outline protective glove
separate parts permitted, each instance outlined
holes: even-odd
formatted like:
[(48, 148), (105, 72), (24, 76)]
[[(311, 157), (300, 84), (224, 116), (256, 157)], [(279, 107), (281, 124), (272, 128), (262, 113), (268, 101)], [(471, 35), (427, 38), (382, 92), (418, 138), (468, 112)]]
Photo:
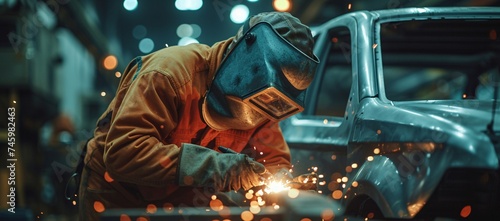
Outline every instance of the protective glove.
[(235, 152), (229, 153), (220, 153), (211, 149), (197, 145), (184, 143), (181, 147), (177, 175), (178, 186), (211, 187), (218, 191), (226, 191), (243, 189), (247, 190), (255, 186), (262, 185), (262, 179), (261, 174), (265, 173), (265, 166), (244, 154), (240, 154)]

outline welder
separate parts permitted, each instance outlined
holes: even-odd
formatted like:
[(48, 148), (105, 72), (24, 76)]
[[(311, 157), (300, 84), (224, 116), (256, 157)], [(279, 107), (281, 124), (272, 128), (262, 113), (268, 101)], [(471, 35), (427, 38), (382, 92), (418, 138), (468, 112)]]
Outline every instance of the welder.
[(163, 208), (167, 206), (207, 206), (213, 193), (246, 190), (262, 185), (266, 178), (286, 173), (291, 169), (289, 149), (283, 138), (279, 125), (280, 121), (303, 110), (305, 90), (313, 79), (316, 66), (320, 62), (312, 51), (314, 42), (309, 28), (289, 13), (267, 12), (254, 15), (240, 28), (235, 36), (210, 46), (202, 44), (190, 44), (186, 46), (171, 46), (132, 60), (126, 68), (117, 90), (116, 95), (98, 121), (93, 136), (87, 143), (83, 160), (79, 196), (80, 220), (97, 220), (100, 214), (108, 209), (125, 208)]

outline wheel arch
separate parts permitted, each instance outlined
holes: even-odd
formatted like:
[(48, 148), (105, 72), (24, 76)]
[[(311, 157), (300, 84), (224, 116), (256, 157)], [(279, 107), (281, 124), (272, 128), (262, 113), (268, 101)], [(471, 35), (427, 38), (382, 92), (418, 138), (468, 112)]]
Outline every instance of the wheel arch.
[(345, 188), (342, 200), (342, 204), (346, 209), (347, 213), (348, 208), (354, 206), (367, 198), (373, 200), (384, 217), (393, 218), (411, 218), (411, 217), (406, 206), (407, 197), (404, 193), (403, 180), (398, 174), (397, 168), (393, 162), (387, 157), (378, 155), (373, 157), (373, 160), (364, 162), (362, 166), (351, 174)]

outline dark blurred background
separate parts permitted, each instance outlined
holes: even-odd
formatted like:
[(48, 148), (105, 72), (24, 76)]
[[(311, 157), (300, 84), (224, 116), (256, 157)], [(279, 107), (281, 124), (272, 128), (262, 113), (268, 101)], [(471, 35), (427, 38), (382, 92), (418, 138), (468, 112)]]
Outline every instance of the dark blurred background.
[[(339, 15), (354, 11), (409, 7), (450, 6), (499, 6), (499, 1), (489, 0), (193, 0), (0, 0), (0, 139), (3, 148), (0, 152), (0, 220), (4, 220), (4, 213), (33, 220), (73, 220), (77, 210), (71, 201), (67, 201), (63, 198), (65, 185), (79, 157), (79, 148), (91, 136), (96, 120), (112, 98), (124, 69), (130, 60), (137, 56), (149, 53), (167, 46), (182, 45), (197, 42), (210, 45), (233, 36), (249, 15), (265, 11), (288, 11), (313, 28)], [(12, 206), (12, 198), (15, 204), (15, 214), (8, 211)], [(15, 198), (5, 197), (13, 194), (10, 187), (15, 187)], [(8, 166), (15, 162), (15, 173)], [(16, 185), (9, 183), (13, 179)]]

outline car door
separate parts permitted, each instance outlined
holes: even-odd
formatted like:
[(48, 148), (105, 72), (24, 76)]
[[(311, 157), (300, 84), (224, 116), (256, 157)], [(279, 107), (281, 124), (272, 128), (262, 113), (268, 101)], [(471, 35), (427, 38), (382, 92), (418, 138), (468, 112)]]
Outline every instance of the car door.
[(356, 58), (355, 29), (354, 19), (347, 17), (327, 24), (319, 29), (319, 33), (316, 37), (316, 43), (315, 52), (321, 60), (318, 67), (314, 81), (307, 90), (306, 106), (303, 112), (286, 120), (281, 123), (283, 132), (291, 150), (294, 175), (314, 172), (319, 175), (318, 186), (320, 192), (338, 200), (342, 195), (340, 191), (348, 178), (344, 175), (352, 169), (352, 165), (346, 166), (346, 151), (358, 98), (357, 93), (357, 77)]

